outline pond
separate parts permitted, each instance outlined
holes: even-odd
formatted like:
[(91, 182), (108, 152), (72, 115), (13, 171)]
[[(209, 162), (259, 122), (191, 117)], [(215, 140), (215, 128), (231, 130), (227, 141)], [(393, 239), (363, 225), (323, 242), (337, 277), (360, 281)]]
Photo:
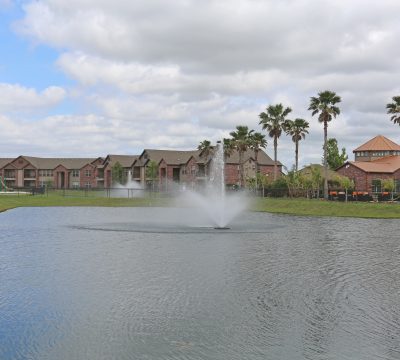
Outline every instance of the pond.
[(295, 217), (262, 213), (244, 213), (228, 230), (216, 230), (203, 224), (198, 213), (188, 217), (189, 209), (133, 208), (61, 208), (20, 208), (0, 214), (0, 359), (208, 359), (212, 360), (241, 359), (335, 359), (368, 360), (400, 358), (400, 246), (398, 232), (398, 220), (379, 220)]

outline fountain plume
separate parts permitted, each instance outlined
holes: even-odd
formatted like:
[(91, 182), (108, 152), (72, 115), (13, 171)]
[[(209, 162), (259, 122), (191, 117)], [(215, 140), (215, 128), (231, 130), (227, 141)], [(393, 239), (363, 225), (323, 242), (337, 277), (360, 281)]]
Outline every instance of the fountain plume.
[(203, 191), (196, 191), (186, 190), (179, 200), (184, 205), (194, 207), (198, 209), (208, 217), (208, 225), (220, 229), (227, 228), (228, 224), (238, 215), (247, 208), (247, 198), (242, 192), (232, 193), (227, 193), (225, 183), (225, 165), (223, 144), (219, 141), (215, 147), (213, 157), (211, 161), (211, 165), (209, 179)]

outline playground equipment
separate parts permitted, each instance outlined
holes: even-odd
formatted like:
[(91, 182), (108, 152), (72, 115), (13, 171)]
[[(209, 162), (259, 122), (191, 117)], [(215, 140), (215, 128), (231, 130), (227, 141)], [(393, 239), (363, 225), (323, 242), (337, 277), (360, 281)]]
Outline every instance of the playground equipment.
[(0, 176), (0, 192), (8, 192), (6, 191), (10, 190), (5, 184), (4, 180), (2, 176)]

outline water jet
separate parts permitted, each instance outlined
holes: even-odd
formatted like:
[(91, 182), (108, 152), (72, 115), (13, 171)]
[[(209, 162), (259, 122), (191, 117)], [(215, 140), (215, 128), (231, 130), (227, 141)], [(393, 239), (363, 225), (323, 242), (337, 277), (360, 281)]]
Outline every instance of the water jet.
[(193, 207), (201, 211), (208, 219), (207, 224), (201, 224), (213, 227), (215, 230), (223, 230), (228, 229), (227, 225), (239, 214), (246, 209), (248, 201), (246, 196), (242, 192), (227, 193), (225, 183), (225, 167), (224, 148), (222, 142), (219, 140), (214, 148), (212, 159), (210, 161), (210, 169), (205, 187), (199, 191), (186, 190), (179, 199), (184, 202), (188, 206)]

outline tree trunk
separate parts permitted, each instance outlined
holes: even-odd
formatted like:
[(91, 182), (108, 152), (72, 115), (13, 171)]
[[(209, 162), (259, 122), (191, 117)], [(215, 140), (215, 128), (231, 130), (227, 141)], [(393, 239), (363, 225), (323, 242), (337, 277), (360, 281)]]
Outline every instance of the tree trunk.
[(296, 140), (295, 145), (295, 169), (297, 173), (298, 170), (298, 147), (299, 143), (298, 140)]
[(328, 123), (325, 119), (324, 124), (324, 199), (327, 200), (328, 200), (328, 172), (327, 153), (327, 131)]
[(258, 194), (258, 178), (257, 180), (258, 173), (258, 151), (256, 148), (255, 153), (255, 182), (256, 194)]
[(277, 165), (277, 138), (275, 135), (274, 140), (274, 181), (278, 180), (277, 179), (278, 168)]

